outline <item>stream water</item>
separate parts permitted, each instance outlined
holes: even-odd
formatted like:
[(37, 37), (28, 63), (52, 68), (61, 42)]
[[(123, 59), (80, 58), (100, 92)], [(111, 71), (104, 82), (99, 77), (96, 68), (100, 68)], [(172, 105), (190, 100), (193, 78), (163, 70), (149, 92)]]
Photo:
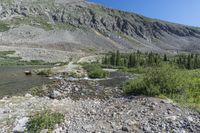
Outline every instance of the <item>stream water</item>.
[(7, 95), (11, 96), (15, 94), (20, 94), (25, 93), (32, 87), (48, 83), (50, 81), (48, 78), (36, 75), (37, 74), (33, 74), (29, 76), (26, 76), (24, 73), (24, 71), (37, 69), (41, 68), (45, 68), (50, 66), (14, 66), (10, 67), (6, 66), (0, 66), (0, 98)]

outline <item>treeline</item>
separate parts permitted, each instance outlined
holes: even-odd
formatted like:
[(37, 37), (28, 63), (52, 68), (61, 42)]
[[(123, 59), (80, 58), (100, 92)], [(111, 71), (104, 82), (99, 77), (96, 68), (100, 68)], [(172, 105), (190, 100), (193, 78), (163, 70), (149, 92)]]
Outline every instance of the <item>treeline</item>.
[(159, 54), (151, 52), (149, 53), (143, 53), (139, 51), (132, 53), (120, 53), (118, 50), (117, 52), (113, 52), (108, 54), (104, 57), (102, 62), (103, 62), (104, 65), (119, 66), (123, 66), (131, 68), (131, 67), (144, 66), (153, 66), (157, 65), (161, 63), (163, 59)]
[(176, 63), (181, 67), (189, 69), (195, 69), (200, 68), (200, 56), (197, 54), (190, 54), (186, 55), (182, 54), (183, 55), (178, 55), (176, 58)]
[(162, 63), (164, 62), (168, 63), (172, 63), (177, 65), (182, 68), (193, 69), (200, 68), (200, 56), (197, 54), (183, 54), (174, 56), (174, 57), (166, 55), (167, 54), (162, 55), (157, 53), (149, 52), (143, 53), (139, 51), (132, 53), (121, 53), (118, 51), (116, 52), (111, 52), (105, 55), (105, 56), (102, 61), (103, 64), (109, 66), (121, 66), (130, 68), (135, 67), (143, 66), (144, 67), (153, 66), (157, 66)]

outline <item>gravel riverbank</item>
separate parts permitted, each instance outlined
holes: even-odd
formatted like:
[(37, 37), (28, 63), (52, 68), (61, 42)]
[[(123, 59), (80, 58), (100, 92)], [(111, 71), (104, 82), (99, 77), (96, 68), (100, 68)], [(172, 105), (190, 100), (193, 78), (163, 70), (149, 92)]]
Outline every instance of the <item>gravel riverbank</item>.
[(55, 99), (51, 99), (47, 97), (34, 97), (28, 94), (23, 97), (17, 97), (5, 98), (0, 101), (0, 133), (21, 132), (25, 132), (25, 125), (31, 115), (37, 112), (44, 110), (51, 110), (56, 112), (60, 112), (65, 114), (65, 121), (59, 125), (56, 125), (54, 132), (57, 133), (83, 133), (100, 132), (111, 133), (134, 132), (145, 132), (149, 133), (154, 132), (195, 133), (200, 132), (200, 114), (194, 111), (180, 107), (174, 103), (169, 100), (164, 100), (155, 98), (145, 97), (132, 97), (126, 98), (122, 97), (118, 98), (112, 98), (104, 100), (96, 99), (87, 99), (73, 100), (70, 98), (66, 98), (59, 100)]

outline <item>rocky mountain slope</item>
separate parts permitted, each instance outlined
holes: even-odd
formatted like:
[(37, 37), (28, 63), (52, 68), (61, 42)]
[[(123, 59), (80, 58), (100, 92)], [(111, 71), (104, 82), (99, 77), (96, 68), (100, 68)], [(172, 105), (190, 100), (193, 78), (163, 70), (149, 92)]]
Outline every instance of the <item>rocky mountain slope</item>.
[[(143, 16), (132, 13), (111, 9), (98, 5), (82, 0), (41, 0), (43, 1), (35, 0), (0, 0), (0, 46), (23, 48), (30, 48), (32, 49), (37, 48), (51, 50), (66, 51), (83, 52), (87, 53), (89, 52), (106, 51), (115, 49), (119, 49), (125, 51), (139, 50), (146, 51), (168, 52), (187, 51), (199, 51), (200, 47), (200, 28), (181, 25), (148, 18)], [(20, 55), (20, 49), (18, 49)]]

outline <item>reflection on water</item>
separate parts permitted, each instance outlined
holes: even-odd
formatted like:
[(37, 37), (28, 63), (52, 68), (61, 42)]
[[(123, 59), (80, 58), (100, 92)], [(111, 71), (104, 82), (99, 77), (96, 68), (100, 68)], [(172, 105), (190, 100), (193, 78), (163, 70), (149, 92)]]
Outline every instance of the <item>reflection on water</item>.
[(24, 73), (24, 71), (37, 69), (40, 68), (44, 68), (44, 66), (14, 66), (10, 67), (6, 66), (0, 66), (0, 98), (7, 95), (12, 95), (17, 94), (24, 93), (30, 89), (31, 87), (40, 85), (44, 84), (48, 82), (50, 82), (48, 78), (39, 76), (34, 74), (29, 76), (26, 76)]

